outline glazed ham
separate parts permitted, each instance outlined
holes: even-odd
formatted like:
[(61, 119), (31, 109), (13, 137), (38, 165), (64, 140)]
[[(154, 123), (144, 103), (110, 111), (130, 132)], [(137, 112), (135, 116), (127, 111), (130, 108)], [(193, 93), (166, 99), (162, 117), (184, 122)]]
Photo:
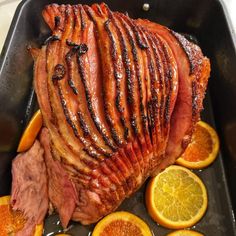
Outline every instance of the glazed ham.
[(58, 212), (65, 228), (70, 219), (86, 224), (97, 222), (101, 218), (116, 209), (123, 200), (135, 192), (149, 176), (155, 175), (169, 165), (174, 163), (176, 159), (184, 150), (190, 141), (194, 127), (199, 117), (210, 71), (210, 64), (208, 59), (204, 57), (199, 47), (186, 39), (181, 35), (165, 27), (149, 21), (140, 19), (134, 20), (123, 14), (111, 11), (104, 3), (90, 6), (84, 5), (48, 5), (43, 11), (43, 16), (52, 33), (40, 50), (35, 53), (34, 78), (34, 83), (39, 105), (44, 119), (44, 127), (40, 136), (40, 141), (45, 151), (45, 161), (47, 170), (49, 199)]

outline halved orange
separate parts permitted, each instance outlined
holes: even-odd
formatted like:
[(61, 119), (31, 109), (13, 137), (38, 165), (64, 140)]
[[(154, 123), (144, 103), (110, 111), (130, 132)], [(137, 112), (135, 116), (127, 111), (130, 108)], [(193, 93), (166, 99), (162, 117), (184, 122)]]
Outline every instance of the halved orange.
[(28, 150), (33, 144), (42, 126), (43, 121), (41, 112), (39, 109), (33, 116), (30, 121), (25, 130), (22, 136), (18, 146), (17, 152), (23, 152)]
[(196, 127), (192, 137), (192, 141), (191, 142), (188, 146), (183, 154), (176, 160), (176, 164), (177, 164), (193, 169), (200, 169), (204, 168), (208, 166), (214, 161), (217, 156), (219, 149), (219, 139), (217, 134), (215, 130), (210, 126), (206, 123), (202, 121), (199, 121), (196, 125)]
[(148, 184), (145, 197), (147, 209), (150, 215), (156, 222), (165, 227), (173, 229), (181, 229), (190, 227), (196, 224), (203, 216), (207, 208), (207, 192), (205, 187), (203, 183), (198, 176), (186, 168), (176, 165), (172, 165), (167, 168), (162, 172), (155, 177), (152, 178)]
[(204, 236), (204, 235), (198, 232), (190, 230), (179, 230), (175, 231), (166, 235), (167, 236)]
[[(5, 197), (0, 197), (0, 236), (15, 235), (16, 232), (20, 230), (24, 227), (25, 220), (21, 212), (12, 210), (10, 204), (10, 196), (3, 196)], [(43, 225), (41, 224), (42, 225), (37, 225), (35, 228), (34, 236), (41, 236), (43, 232)]]
[(147, 224), (141, 219), (135, 215), (128, 212), (123, 211), (119, 211), (110, 214), (105, 217), (96, 225), (92, 234), (92, 236), (152, 236), (152, 233)]

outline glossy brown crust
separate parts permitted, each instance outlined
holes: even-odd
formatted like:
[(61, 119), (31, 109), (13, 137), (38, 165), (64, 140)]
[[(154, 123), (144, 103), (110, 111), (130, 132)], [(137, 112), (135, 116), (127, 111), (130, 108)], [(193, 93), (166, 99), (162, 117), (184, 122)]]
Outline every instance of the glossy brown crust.
[[(68, 83), (72, 90), (75, 95), (78, 95), (79, 94), (78, 90), (75, 85), (75, 83), (72, 77), (73, 77), (73, 73), (72, 58), (76, 53), (77, 49), (76, 46), (72, 46), (74, 47), (70, 50), (68, 52), (65, 56), (65, 60), (68, 68)], [(69, 44), (69, 46), (72, 45), (68, 43), (67, 42), (67, 46)]]
[(154, 154), (154, 158), (151, 159), (150, 172), (152, 172), (160, 161), (162, 157), (165, 145), (164, 145), (168, 137), (168, 133), (164, 133), (164, 129), (163, 125), (164, 117), (165, 99), (168, 95), (166, 87), (164, 72), (165, 72), (165, 57), (160, 48), (160, 41), (151, 35), (147, 34), (147, 40), (149, 45), (150, 51), (148, 56), (150, 65), (150, 69), (151, 97), (152, 112), (154, 129), (153, 132), (153, 139), (157, 143), (152, 145), (155, 147)]
[[(103, 73), (103, 78), (106, 79), (111, 78), (105, 83), (104, 84), (104, 88), (106, 85), (107, 87), (106, 92), (105, 90), (106, 101), (104, 105), (105, 109), (106, 107), (108, 109), (104, 112), (107, 112), (108, 118), (107, 116), (108, 120), (112, 117), (114, 118), (112, 119), (119, 121), (118, 116), (119, 118), (119, 113), (111, 109), (115, 108), (115, 100), (116, 88), (115, 84), (117, 84), (117, 82), (114, 75), (114, 64), (108, 62), (112, 62), (112, 58), (109, 60), (106, 59), (112, 57), (112, 55), (109, 49), (110, 49), (109, 43), (111, 43), (109, 40), (109, 35), (105, 34), (103, 34), (103, 30), (107, 21), (106, 22), (107, 16), (103, 16), (103, 20), (102, 18), (103, 23), (100, 22), (100, 30), (102, 30), (103, 37), (107, 37), (101, 41), (101, 48), (103, 48), (101, 55), (102, 56), (101, 60), (103, 63), (103, 69), (104, 75)], [(124, 150), (123, 154), (129, 158), (133, 164), (136, 176), (140, 176), (140, 166), (139, 161), (141, 158), (133, 148), (132, 145), (128, 145)], [(122, 129), (124, 134), (124, 127), (123, 127), (117, 122), (114, 127), (114, 123), (110, 123), (111, 131), (112, 132), (120, 130), (119, 133), (122, 134)], [(95, 22), (95, 17), (94, 13), (92, 9), (86, 8), (87, 11), (90, 15)], [(123, 136), (124, 135), (119, 135), (121, 141), (119, 142), (125, 142), (125, 140), (122, 140)], [(106, 39), (107, 45), (104, 49), (104, 47), (103, 43)], [(93, 5), (93, 8), (96, 13), (96, 11), (97, 5)], [(113, 104), (113, 108), (111, 105), (107, 106), (106, 104)], [(98, 28), (98, 25), (99, 21), (97, 22), (96, 20), (96, 24)], [(111, 86), (107, 86), (110, 82)], [(113, 92), (109, 91), (113, 88)], [(102, 14), (101, 10), (100, 12), (100, 16)], [(116, 116), (114, 116), (115, 114), (116, 112)]]
[[(52, 108), (54, 109), (55, 119), (62, 135), (69, 145), (71, 150), (77, 155), (81, 152), (86, 152), (91, 153), (93, 157), (96, 156), (97, 158), (96, 152), (92, 146), (80, 135), (81, 131), (77, 125), (73, 120), (73, 113), (69, 111), (71, 110), (71, 103), (73, 100), (69, 102), (68, 101), (70, 97), (70, 93), (66, 92), (68, 84), (66, 83), (67, 77), (67, 73), (64, 79), (56, 82), (48, 80), (49, 88), (50, 88), (49, 93), (51, 94), (50, 99), (51, 97)], [(49, 44), (47, 48), (48, 48), (48, 57), (54, 57), (53, 52), (57, 55), (56, 50), (59, 49), (59, 55), (57, 59), (48, 59), (48, 63), (51, 60), (55, 63), (64, 64), (64, 60), (62, 59), (67, 49), (65, 43), (66, 39), (70, 37), (72, 33), (73, 19), (72, 8), (69, 6), (65, 6), (65, 14), (66, 18), (65, 20), (64, 31), (61, 38), (61, 41), (55, 45)], [(98, 163), (92, 158), (88, 157), (83, 159), (85, 163), (91, 167), (95, 167)], [(48, 67), (49, 77), (50, 75), (50, 71), (54, 72), (55, 70), (51, 64)], [(73, 132), (74, 135), (67, 136), (65, 132), (69, 133)], [(79, 144), (77, 140), (81, 141)], [(62, 109), (63, 113), (60, 113)], [(68, 123), (66, 125), (65, 121)], [(64, 114), (65, 119), (63, 117)]]
[[(208, 59), (204, 58), (199, 48), (188, 41), (180, 35), (162, 26), (143, 20), (133, 20), (124, 14), (110, 11), (106, 4), (102, 3), (90, 6), (74, 5), (60, 5), (54, 4), (46, 6), (42, 15), (52, 31), (52, 35), (46, 40), (44, 46), (35, 54), (34, 81), (40, 108), (42, 112), (45, 126), (48, 134), (46, 138), (50, 146), (50, 155), (61, 163), (61, 167), (66, 171), (68, 178), (71, 182), (70, 191), (75, 192), (75, 202), (76, 206), (71, 218), (84, 224), (94, 223), (104, 216), (118, 207), (123, 200), (137, 190), (149, 176), (174, 162), (176, 153), (180, 153), (185, 148), (184, 144), (188, 142), (195, 123), (199, 117), (210, 68)], [(180, 115), (184, 110), (188, 114), (184, 118), (184, 125), (181, 127)], [(186, 104), (182, 101), (185, 93), (188, 99)]]
[[(121, 166), (120, 162), (118, 163), (112, 164), (112, 162), (108, 161), (106, 161), (103, 166), (103, 168), (102, 170), (104, 174), (107, 173), (107, 172), (104, 173), (104, 169), (107, 168), (106, 171), (109, 169), (111, 170), (110, 173), (116, 173), (116, 175), (113, 174), (110, 176), (109, 177), (113, 183), (116, 183), (116, 186), (113, 186), (116, 188), (116, 192), (118, 193), (114, 193), (118, 196), (118, 199), (123, 199), (126, 193), (124, 190), (124, 188), (126, 185), (124, 182), (124, 178), (122, 172), (120, 170)], [(108, 130), (105, 132), (109, 132)], [(105, 114), (105, 109), (104, 112)], [(117, 181), (118, 179), (118, 183)], [(95, 36), (96, 38), (96, 35)]]
[[(106, 120), (107, 123), (110, 128), (110, 132), (113, 139), (118, 146), (122, 146), (122, 141), (120, 135), (120, 133), (118, 134), (119, 125), (115, 124), (115, 122), (113, 114), (111, 113), (111, 109), (113, 109), (113, 105), (112, 105), (107, 101), (110, 101), (110, 95), (111, 97), (114, 93), (115, 95), (114, 88), (114, 83), (112, 79), (110, 81), (109, 78), (110, 74), (104, 75), (104, 69), (106, 68), (103, 68), (102, 71), (104, 78), (102, 82), (102, 91), (104, 108), (104, 112)], [(106, 20), (102, 17), (101, 22), (97, 21), (97, 17), (96, 13), (92, 8), (85, 6), (86, 13), (87, 13), (90, 18), (93, 22), (97, 30), (96, 31), (95, 35), (97, 42), (98, 40), (99, 55), (102, 63), (102, 67), (107, 66), (103, 62), (103, 57), (107, 56), (110, 54), (108, 52), (104, 52), (104, 54), (101, 48), (102, 45), (103, 47), (103, 43), (105, 44), (103, 49), (106, 51), (108, 41), (107, 38), (102, 40), (103, 34), (101, 34), (103, 27), (104, 24)], [(105, 89), (107, 85), (108, 89), (109, 86), (109, 90)], [(107, 73), (111, 73), (109, 69)], [(107, 80), (105, 79), (108, 78)]]
[[(127, 52), (127, 57), (129, 58), (130, 64), (132, 69), (130, 74), (126, 74), (127, 76), (127, 86), (128, 96), (132, 96), (132, 102), (131, 100), (129, 108), (131, 108), (131, 113), (134, 113), (130, 117), (130, 124), (134, 131), (134, 135), (138, 137), (137, 141), (133, 140), (133, 149), (135, 153), (138, 160), (141, 172), (143, 172), (144, 161), (143, 160), (142, 151), (141, 151), (144, 146), (146, 146), (145, 141), (141, 139), (141, 134), (143, 133), (142, 128), (141, 118), (140, 111), (140, 103), (141, 105), (140, 92), (141, 92), (138, 83), (141, 83), (140, 74), (140, 69), (141, 63), (138, 59), (138, 52), (139, 54), (138, 48), (135, 42), (134, 35), (129, 32), (129, 27), (130, 27), (123, 17), (116, 14), (117, 20), (119, 20), (124, 32), (123, 38), (125, 39), (127, 36), (126, 46), (127, 47), (123, 49)], [(140, 149), (139, 147), (140, 144)]]
[[(116, 43), (120, 46), (119, 53), (122, 57), (123, 67), (123, 75), (120, 81), (120, 87), (122, 94), (120, 97), (120, 102), (122, 105), (122, 112), (120, 118), (122, 123), (124, 123), (129, 127), (124, 129), (124, 138), (128, 141), (134, 140), (134, 133), (132, 130), (131, 120), (129, 106), (130, 106), (128, 98), (127, 86), (130, 75), (130, 67), (128, 64), (128, 58), (127, 43), (125, 40), (125, 33), (118, 19), (116, 19), (115, 15), (109, 10), (105, 4), (103, 4), (102, 7), (103, 12), (108, 15), (114, 27), (116, 34)], [(139, 175), (139, 170), (140, 168), (137, 161), (137, 158), (132, 156), (134, 155), (138, 156), (140, 161), (141, 154), (139, 148), (137, 145), (137, 141), (134, 141), (132, 146), (128, 147), (128, 146), (123, 150), (121, 154), (125, 159), (125, 163), (128, 164), (128, 167), (132, 172), (131, 176), (127, 178), (127, 183), (131, 190), (135, 188), (136, 184), (135, 176)], [(126, 138), (127, 135), (127, 140)], [(129, 159), (130, 156), (130, 161)]]
[(173, 31), (170, 31), (172, 35), (176, 38), (178, 42), (181, 46), (186, 54), (188, 58), (189, 64), (190, 62), (190, 75), (199, 73), (200, 68), (198, 64), (202, 64), (203, 58), (202, 52), (201, 51), (198, 46), (195, 45), (189, 41), (183, 36), (180, 34)]
[[(131, 19), (122, 15), (122, 17), (133, 31), (136, 39), (136, 44), (134, 39), (133, 37), (132, 44), (132, 49), (135, 66), (136, 72), (136, 76), (138, 85), (139, 99), (139, 110), (141, 118), (142, 128), (142, 133), (146, 139), (146, 140), (142, 142), (146, 142), (147, 143), (142, 143), (141, 139), (140, 142), (142, 146), (144, 150), (145, 149), (149, 148), (149, 150), (152, 150), (150, 143), (149, 137), (149, 133), (147, 115), (147, 110), (146, 106), (147, 96), (145, 80), (145, 69), (144, 60), (142, 57), (142, 51), (148, 50), (148, 46), (144, 41), (142, 37), (140, 29), (137, 27)], [(147, 155), (147, 151), (143, 150), (143, 155)], [(143, 145), (147, 145), (144, 148)]]
[[(115, 90), (112, 94), (108, 89), (104, 90), (105, 87), (109, 85), (109, 81), (111, 86), (106, 88), (114, 89), (114, 86), (115, 82), (113, 76), (113, 75), (110, 70), (106, 70), (106, 65), (104, 59), (105, 58), (110, 56), (109, 50), (109, 46), (107, 51), (105, 47), (103, 51), (104, 52), (100, 52), (100, 60), (102, 64), (103, 68), (103, 91), (104, 111), (106, 119), (107, 122), (110, 128), (109, 132), (110, 132), (111, 136), (117, 144), (118, 145), (120, 146), (124, 140), (122, 140), (122, 135), (120, 135), (121, 133), (122, 127), (118, 124), (114, 123), (113, 119), (117, 119), (117, 114), (112, 113), (111, 106), (110, 104), (114, 104), (114, 98)], [(113, 167), (108, 159), (108, 163), (115, 173), (119, 174), (119, 178), (121, 179), (123, 184), (121, 186), (125, 188), (127, 192), (128, 190), (127, 185), (125, 181), (125, 178), (122, 172), (122, 167), (126, 163), (120, 160), (120, 162), (115, 162), (115, 166), (114, 164)], [(100, 22), (96, 22), (96, 9), (94, 10), (88, 7), (84, 8), (88, 14), (91, 18), (96, 24), (96, 29), (103, 29), (105, 21), (104, 18), (102, 24), (99, 25), (99, 23)], [(97, 39), (99, 37), (99, 31), (96, 35)], [(105, 80), (106, 76), (109, 80)], [(116, 156), (120, 156), (121, 155), (115, 154)], [(110, 68), (112, 68), (112, 66), (110, 63)], [(99, 45), (99, 38), (98, 40), (97, 40)], [(107, 43), (109, 43), (109, 40), (107, 40)], [(109, 93), (105, 92), (109, 91)], [(118, 133), (119, 131), (119, 135), (118, 137)]]

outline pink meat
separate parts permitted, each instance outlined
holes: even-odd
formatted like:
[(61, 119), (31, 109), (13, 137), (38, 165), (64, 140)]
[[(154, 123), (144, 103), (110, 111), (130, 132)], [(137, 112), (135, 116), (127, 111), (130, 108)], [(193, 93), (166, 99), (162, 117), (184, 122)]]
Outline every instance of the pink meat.
[(17, 155), (12, 164), (12, 184), (11, 199), (11, 203), (13, 210), (20, 210), (23, 214), (26, 220), (26, 222), (23, 229), (16, 234), (18, 236), (31, 236), (36, 224), (41, 224), (43, 221), (48, 209), (48, 185), (47, 183), (48, 179), (43, 155), (44, 151), (37, 139), (34, 144), (29, 151), (22, 153)]

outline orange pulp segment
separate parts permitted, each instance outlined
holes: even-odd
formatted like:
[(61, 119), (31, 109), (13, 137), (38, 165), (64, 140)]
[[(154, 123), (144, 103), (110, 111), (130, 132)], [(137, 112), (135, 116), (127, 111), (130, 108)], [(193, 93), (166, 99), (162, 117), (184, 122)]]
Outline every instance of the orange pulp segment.
[[(10, 196), (3, 196), (5, 197), (0, 197), (0, 236), (13, 235), (24, 227), (25, 220), (21, 212), (19, 211), (14, 211), (11, 209), (10, 202)], [(37, 225), (35, 228), (34, 236), (41, 236), (43, 232), (43, 225), (41, 224), (42, 225)]]
[(167, 168), (162, 172), (155, 177), (150, 180), (147, 187), (146, 194), (145, 198), (148, 211), (153, 220), (165, 227), (173, 229), (181, 229), (190, 227), (196, 224), (203, 216), (207, 208), (207, 192), (205, 187), (199, 177), (186, 168), (176, 165), (172, 165)]
[(196, 127), (192, 137), (192, 141), (191, 142), (188, 146), (183, 154), (177, 159), (176, 164), (177, 164), (193, 169), (200, 169), (204, 168), (208, 166), (214, 161), (217, 156), (219, 149), (219, 139), (217, 134), (215, 130), (210, 126), (206, 123), (202, 121), (199, 121), (196, 125)]

